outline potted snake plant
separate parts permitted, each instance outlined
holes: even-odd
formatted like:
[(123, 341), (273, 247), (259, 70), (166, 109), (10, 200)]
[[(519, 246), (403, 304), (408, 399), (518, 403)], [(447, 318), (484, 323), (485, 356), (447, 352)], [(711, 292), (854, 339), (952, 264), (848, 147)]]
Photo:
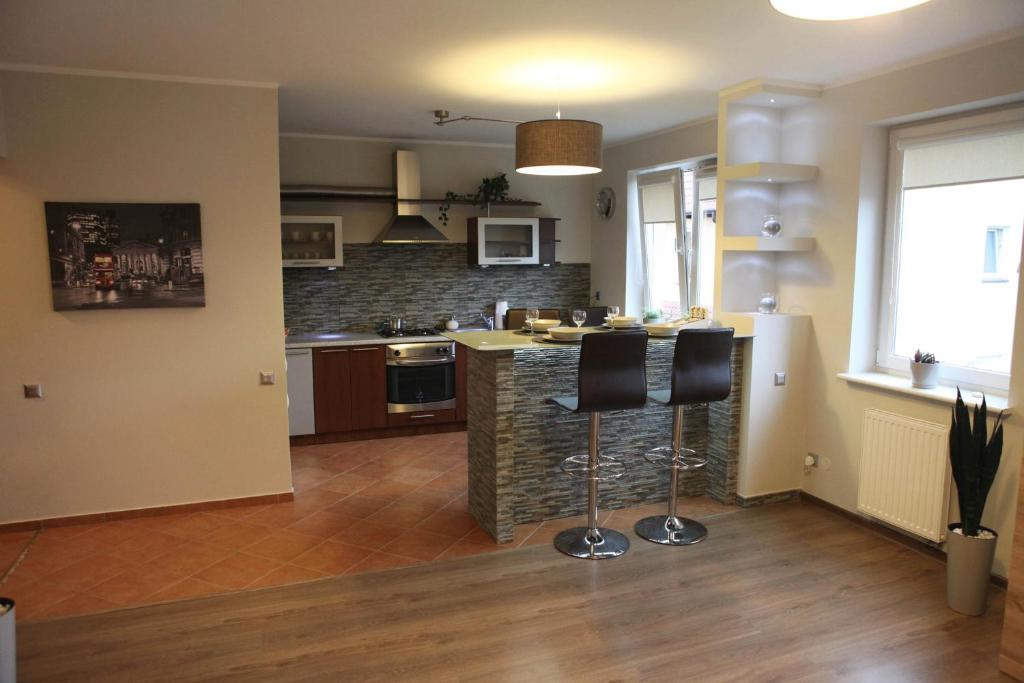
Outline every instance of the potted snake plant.
[(958, 388), (956, 401), (952, 413), (952, 423), (949, 438), (949, 456), (960, 508), (961, 522), (948, 525), (947, 548), (947, 601), (950, 608), (963, 614), (980, 615), (985, 611), (993, 561), (998, 535), (996, 531), (981, 525), (985, 504), (1000, 463), (1003, 441), (1002, 411), (997, 418), (991, 436), (987, 436), (987, 408), (984, 396), (980, 405), (975, 405), (973, 422)]

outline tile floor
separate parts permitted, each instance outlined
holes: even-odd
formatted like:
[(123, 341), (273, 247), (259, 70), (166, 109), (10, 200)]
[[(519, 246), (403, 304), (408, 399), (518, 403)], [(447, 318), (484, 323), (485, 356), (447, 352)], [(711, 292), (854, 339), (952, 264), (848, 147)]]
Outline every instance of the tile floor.
[[(8, 573), (0, 593), (16, 600), (19, 620), (37, 620), (245, 589), (295, 583), (319, 578), (399, 567), (550, 542), (559, 530), (580, 524), (579, 517), (518, 526), (514, 543), (498, 546), (476, 524), (466, 509), (466, 432), (453, 433), (302, 447), (291, 450), (295, 496), (292, 502), (157, 516), (45, 529), (32, 541), (35, 532), (0, 533), (0, 577)], [(686, 513), (699, 517), (735, 509), (701, 497), (684, 501)], [(606, 513), (616, 527), (630, 528), (636, 519), (664, 508), (660, 505)], [(7, 571), (31, 542), (29, 551), (11, 573)]]

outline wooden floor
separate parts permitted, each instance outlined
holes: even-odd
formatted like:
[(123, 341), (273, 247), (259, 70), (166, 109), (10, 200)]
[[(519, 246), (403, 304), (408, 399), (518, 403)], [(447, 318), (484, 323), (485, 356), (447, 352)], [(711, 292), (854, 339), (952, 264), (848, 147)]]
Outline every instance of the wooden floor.
[(20, 680), (127, 681), (262, 680), (389, 681), (824, 681), (1009, 681), (996, 671), (1004, 593), (995, 590), (988, 615), (976, 619), (955, 614), (944, 606), (944, 565), (809, 503), (792, 503), (737, 511), (709, 518), (710, 539), (688, 548), (664, 548), (632, 537), (632, 551), (616, 560), (591, 562), (569, 559), (547, 546), (529, 547), (416, 567), (327, 579), (304, 584), (29, 624), (18, 629)]

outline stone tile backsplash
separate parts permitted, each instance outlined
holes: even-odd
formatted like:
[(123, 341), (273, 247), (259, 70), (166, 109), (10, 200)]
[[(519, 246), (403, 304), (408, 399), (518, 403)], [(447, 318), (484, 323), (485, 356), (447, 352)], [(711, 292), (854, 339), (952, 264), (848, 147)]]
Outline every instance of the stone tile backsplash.
[(337, 270), (284, 268), (284, 324), (295, 334), (344, 330), (372, 332), (391, 315), (401, 315), (409, 326), (421, 327), (434, 326), (454, 313), (460, 322), (467, 323), (478, 319), (481, 310), (493, 315), (495, 301), (505, 299), (511, 308), (531, 306), (560, 308), (565, 320), (573, 308), (589, 305), (590, 264), (563, 264), (550, 267), (530, 266), (505, 266), (482, 269), (467, 266), (465, 243), (431, 245), (399, 245), (345, 244), (344, 249), (344, 267)]

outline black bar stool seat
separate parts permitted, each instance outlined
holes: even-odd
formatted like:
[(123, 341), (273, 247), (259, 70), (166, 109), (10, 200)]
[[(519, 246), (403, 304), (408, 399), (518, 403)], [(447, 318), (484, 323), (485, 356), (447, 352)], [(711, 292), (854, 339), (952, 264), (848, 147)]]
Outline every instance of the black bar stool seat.
[(731, 360), (734, 332), (733, 328), (683, 330), (678, 334), (674, 351), (670, 389), (647, 392), (650, 401), (673, 406), (672, 446), (655, 448), (644, 456), (647, 461), (668, 468), (670, 472), (670, 485), (668, 514), (644, 518), (637, 522), (634, 529), (639, 536), (653, 542), (666, 545), (689, 545), (704, 540), (707, 535), (707, 527), (694, 520), (677, 516), (677, 501), (678, 479), (680, 471), (693, 470), (706, 465), (706, 458), (683, 446), (684, 406), (723, 400), (730, 395), (732, 381)]
[(571, 456), (562, 461), (561, 469), (570, 476), (586, 480), (588, 484), (588, 526), (564, 530), (555, 537), (554, 544), (559, 551), (574, 557), (588, 559), (605, 559), (621, 555), (629, 549), (629, 539), (621, 532), (597, 526), (598, 482), (621, 477), (626, 468), (619, 460), (599, 454), (599, 436), (601, 412), (642, 408), (646, 402), (646, 364), (647, 332), (641, 331), (584, 334), (581, 344), (578, 378), (578, 393), (573, 396), (557, 396), (548, 400), (569, 412), (589, 414), (589, 448), (587, 454)]

